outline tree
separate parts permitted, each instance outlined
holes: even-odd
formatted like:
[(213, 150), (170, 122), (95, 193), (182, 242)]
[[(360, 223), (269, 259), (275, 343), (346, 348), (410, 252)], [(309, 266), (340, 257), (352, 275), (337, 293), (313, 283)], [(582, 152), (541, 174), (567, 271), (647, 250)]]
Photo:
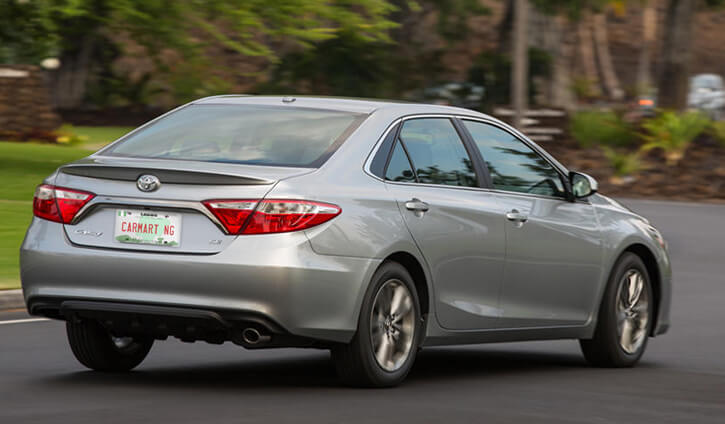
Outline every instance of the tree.
[(695, 16), (699, 6), (717, 7), (723, 5), (725, 1), (721, 0), (668, 0), (665, 24), (665, 31), (662, 56), (661, 70), (658, 81), (658, 95), (659, 105), (664, 108), (683, 109), (687, 106), (687, 97), (689, 86), (692, 35)]
[[(62, 65), (55, 79), (55, 91), (62, 106), (75, 107), (83, 100), (95, 60), (102, 51), (114, 47), (114, 38), (120, 34), (143, 46), (155, 60), (163, 50), (173, 49), (187, 60), (203, 57), (208, 46), (214, 44), (246, 56), (264, 58), (272, 62), (277, 59), (275, 46), (292, 43), (303, 46), (334, 38), (343, 31), (366, 41), (389, 40), (388, 31), (396, 25), (386, 18), (394, 8), (387, 0), (361, 0), (354, 3), (342, 0), (182, 0), (0, 0), (0, 60), (7, 62), (21, 61), (35, 63), (50, 55), (60, 57)], [(27, 46), (36, 47), (33, 51), (26, 50)]]
[[(624, 8), (626, 0), (531, 0), (535, 7), (544, 13), (555, 15), (560, 18), (542, 29), (545, 31), (562, 33), (571, 29), (561, 19), (565, 18), (576, 25), (576, 46), (584, 81), (588, 87), (591, 95), (599, 96), (601, 84), (606, 94), (614, 100), (621, 100), (624, 94), (611, 56), (607, 28), (606, 11), (610, 9), (620, 10)], [(552, 54), (553, 72), (551, 78), (550, 98), (554, 105), (564, 107), (571, 106), (570, 98), (563, 93), (565, 89), (571, 90), (571, 79), (568, 72), (571, 65), (574, 49), (568, 46), (550, 46), (546, 49)], [(563, 33), (557, 37), (560, 44), (569, 42)], [(563, 88), (567, 83), (569, 87)]]
[(611, 99), (618, 101), (624, 97), (624, 93), (620, 86), (619, 82), (610, 52), (607, 27), (606, 16), (602, 10), (595, 14), (593, 19), (594, 37), (594, 43), (599, 61), (603, 82), (606, 90)]
[(642, 44), (638, 61), (637, 80), (637, 89), (640, 94), (651, 94), (652, 86), (652, 79), (651, 75), (652, 71), (652, 52), (654, 45), (656, 34), (657, 19), (654, 0), (643, 0), (642, 20), (643, 34)]
[(697, 0), (669, 0), (667, 8), (665, 26), (666, 30), (663, 47), (661, 71), (658, 83), (658, 96), (659, 106), (664, 108), (683, 109), (686, 105), (687, 99), (692, 30), (692, 24), (694, 19)]
[(284, 49), (278, 53), (281, 57), (268, 72), (268, 77), (254, 87), (254, 92), (267, 93), (311, 93), (360, 97), (396, 97), (421, 95), (420, 87), (439, 83), (445, 76), (444, 62), (438, 59), (452, 43), (465, 40), (471, 17), (484, 14), (489, 11), (477, 0), (390, 0), (395, 8), (388, 18), (398, 25), (390, 31), (391, 41), (366, 41), (347, 31), (339, 31), (336, 38), (315, 43), (310, 49)]
[(591, 95), (596, 98), (601, 94), (599, 88), (600, 82), (596, 58), (596, 50), (594, 45), (593, 24), (590, 11), (586, 10), (581, 13), (577, 27), (578, 31), (578, 40), (579, 54), (586, 81), (591, 88)]
[(53, 53), (58, 42), (50, 7), (29, 7), (16, 0), (0, 0), (0, 63), (37, 63), (48, 55)]
[(528, 60), (528, 13), (529, 7), (528, 0), (515, 0), (514, 6), (513, 51), (511, 85), (511, 92), (512, 104), (514, 111), (513, 126), (521, 128), (525, 112), (528, 106), (528, 87), (527, 87), (529, 67)]

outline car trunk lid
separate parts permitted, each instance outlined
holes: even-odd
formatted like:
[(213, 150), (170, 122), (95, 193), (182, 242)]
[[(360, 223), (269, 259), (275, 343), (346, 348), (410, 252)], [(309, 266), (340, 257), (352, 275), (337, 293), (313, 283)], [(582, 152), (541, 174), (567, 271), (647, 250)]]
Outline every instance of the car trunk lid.
[[(97, 195), (76, 216), (72, 222), (64, 225), (69, 240), (76, 245), (92, 247), (172, 253), (212, 254), (221, 251), (238, 236), (227, 234), (214, 216), (201, 202), (210, 199), (263, 199), (278, 180), (311, 172), (312, 168), (277, 167), (177, 160), (106, 157), (90, 157), (60, 168), (55, 180), (57, 186), (88, 191)], [(155, 176), (161, 184), (151, 192), (140, 191), (136, 181), (143, 175)]]

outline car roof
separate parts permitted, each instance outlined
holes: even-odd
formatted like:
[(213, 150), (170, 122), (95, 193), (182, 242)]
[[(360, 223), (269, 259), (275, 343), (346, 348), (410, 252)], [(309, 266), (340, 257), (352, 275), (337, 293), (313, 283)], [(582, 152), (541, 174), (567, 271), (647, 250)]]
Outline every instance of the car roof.
[(462, 108), (432, 104), (414, 103), (401, 101), (374, 99), (366, 99), (335, 97), (300, 96), (232, 95), (221, 95), (202, 98), (191, 103), (196, 104), (228, 104), (273, 106), (282, 105), (287, 105), (298, 107), (324, 109), (369, 114), (379, 110), (384, 110), (391, 112), (398, 110), (402, 113), (433, 113), (460, 114), (472, 116), (483, 116), (491, 119), (490, 117), (475, 111)]

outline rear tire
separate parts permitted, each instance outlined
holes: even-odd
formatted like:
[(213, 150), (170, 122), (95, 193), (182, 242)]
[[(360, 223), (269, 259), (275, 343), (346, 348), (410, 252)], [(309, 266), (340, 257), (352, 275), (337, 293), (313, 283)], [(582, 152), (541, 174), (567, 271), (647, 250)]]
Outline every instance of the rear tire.
[(332, 349), (332, 354), (338, 376), (347, 385), (361, 387), (392, 387), (401, 383), (412, 368), (420, 342), (422, 326), (419, 300), (413, 280), (407, 270), (397, 262), (386, 262), (376, 271), (364, 298), (359, 319), (357, 332), (349, 344), (338, 346)]
[(77, 360), (83, 365), (93, 370), (107, 372), (121, 372), (128, 371), (136, 367), (145, 359), (153, 344), (153, 338), (145, 337), (113, 337), (99, 322), (92, 320), (84, 320), (76, 321), (69, 319), (66, 324), (68, 340), (72, 351)]
[(652, 304), (653, 299), (650, 279), (645, 266), (640, 257), (632, 253), (627, 252), (620, 257), (613, 269), (601, 303), (594, 338), (587, 340), (580, 340), (580, 345), (586, 360), (594, 366), (607, 367), (631, 367), (637, 363), (646, 349), (647, 340), (651, 332), (653, 318), (652, 313), (653, 309)]

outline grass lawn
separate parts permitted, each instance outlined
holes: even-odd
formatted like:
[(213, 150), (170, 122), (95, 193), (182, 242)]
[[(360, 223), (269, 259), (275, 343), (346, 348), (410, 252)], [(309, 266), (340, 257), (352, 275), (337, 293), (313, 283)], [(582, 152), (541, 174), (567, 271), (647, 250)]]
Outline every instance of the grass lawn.
[(127, 133), (133, 129), (133, 127), (99, 127), (77, 126), (72, 126), (71, 131), (75, 134), (87, 137), (87, 139), (82, 146), (89, 149), (96, 150), (103, 146)]
[(87, 141), (82, 145), (68, 146), (48, 144), (0, 142), (0, 179), (4, 184), (0, 185), (0, 289), (18, 288), (20, 283), (18, 265), (19, 248), (32, 215), (32, 201), (35, 188), (47, 176), (61, 165), (89, 155), (93, 151), (124, 134), (130, 128), (112, 127), (73, 127), (74, 133), (88, 137)]

